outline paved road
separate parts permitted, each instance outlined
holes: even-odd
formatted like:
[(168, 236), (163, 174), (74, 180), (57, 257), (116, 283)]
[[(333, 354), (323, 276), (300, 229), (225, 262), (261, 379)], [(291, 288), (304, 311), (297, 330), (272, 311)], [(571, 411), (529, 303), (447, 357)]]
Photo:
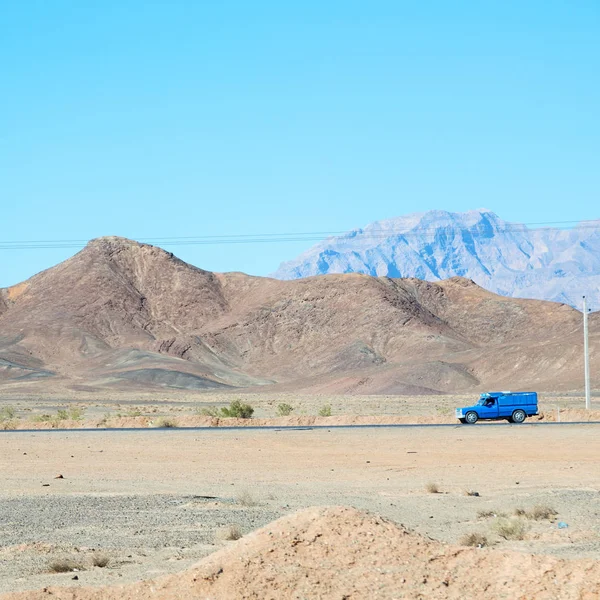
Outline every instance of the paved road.
[(162, 432), (219, 431), (303, 431), (341, 429), (388, 429), (411, 428), (455, 428), (460, 427), (471, 428), (480, 426), (491, 427), (532, 427), (555, 426), (600, 425), (600, 421), (578, 421), (574, 422), (541, 422), (517, 424), (505, 422), (489, 422), (471, 425), (457, 423), (445, 424), (372, 424), (338, 425), (288, 426), (253, 426), (229, 427), (225, 426), (211, 427), (191, 427), (163, 428), (158, 427), (136, 428), (98, 428), (34, 429), (0, 430), (0, 434), (38, 433), (43, 432), (57, 433), (78, 432), (107, 432), (111, 433), (128, 432)]

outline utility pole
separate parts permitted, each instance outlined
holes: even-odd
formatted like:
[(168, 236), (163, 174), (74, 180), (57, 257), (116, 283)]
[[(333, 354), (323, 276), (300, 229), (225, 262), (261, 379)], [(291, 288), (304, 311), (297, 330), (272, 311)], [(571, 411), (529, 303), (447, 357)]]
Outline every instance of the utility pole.
[(583, 296), (583, 308), (584, 330), (584, 361), (585, 383), (585, 405), (587, 410), (591, 409), (590, 379), (589, 353), (588, 336), (588, 313), (586, 296)]

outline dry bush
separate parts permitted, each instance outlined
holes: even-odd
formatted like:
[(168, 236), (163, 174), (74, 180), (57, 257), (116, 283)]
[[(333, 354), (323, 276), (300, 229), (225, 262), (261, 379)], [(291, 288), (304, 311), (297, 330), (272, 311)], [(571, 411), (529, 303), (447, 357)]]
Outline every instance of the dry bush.
[(525, 536), (526, 530), (525, 524), (520, 519), (514, 519), (498, 518), (493, 525), (493, 529), (498, 535), (506, 540), (523, 540)]
[(483, 519), (495, 517), (498, 516), (496, 512), (492, 510), (482, 510), (478, 511), (477, 516), (478, 518)]
[(465, 490), (464, 493), (465, 496), (474, 497), (480, 497), (480, 496), (479, 492), (472, 490)]
[(459, 544), (463, 546), (478, 547), (482, 547), (487, 546), (488, 542), (487, 538), (483, 534), (477, 533), (469, 533), (462, 536), (459, 541)]
[(514, 509), (513, 514), (518, 517), (523, 517), (527, 515), (527, 511), (524, 509), (520, 507), (518, 507)]
[(429, 482), (431, 483), (426, 484), (425, 489), (428, 493), (435, 494), (441, 493), (440, 492), (439, 485), (433, 482)]
[(216, 539), (219, 541), (232, 541), (239, 540), (243, 536), (242, 532), (240, 528), (237, 524), (232, 524), (222, 528), (216, 532)]
[(247, 507), (253, 507), (258, 505), (259, 503), (255, 497), (247, 490), (243, 490), (238, 493), (236, 498), (236, 502), (241, 505)]
[(50, 571), (54, 573), (65, 573), (75, 571), (79, 571), (83, 570), (83, 566), (80, 563), (68, 558), (63, 558), (61, 559), (55, 559), (50, 562), (48, 566)]
[(168, 417), (162, 417), (155, 422), (154, 426), (158, 428), (177, 428), (178, 424), (176, 420)]
[(101, 554), (94, 554), (92, 557), (92, 563), (94, 567), (104, 568), (108, 566), (110, 563), (111, 559), (107, 555)]
[(557, 511), (550, 507), (545, 505), (536, 505), (528, 514), (527, 512), (527, 517), (534, 520), (550, 520), (558, 514)]

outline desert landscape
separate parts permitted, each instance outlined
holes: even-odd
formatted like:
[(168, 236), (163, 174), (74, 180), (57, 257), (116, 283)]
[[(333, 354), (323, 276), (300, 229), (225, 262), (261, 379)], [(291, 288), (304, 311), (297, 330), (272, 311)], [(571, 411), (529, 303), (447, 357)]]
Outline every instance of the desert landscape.
[(2, 2), (0, 52), (3, 57), (0, 140), (0, 600), (600, 600), (600, 227), (598, 193), (600, 186), (600, 2), (515, 2), (179, 1), (115, 0), (83, 1)]
[[(459, 277), (437, 283), (361, 275), (330, 275), (292, 281), (201, 271), (159, 248), (120, 238), (99, 238), (69, 260), (18, 285), (0, 291), (0, 597), (7, 600), (61, 599), (312, 598), (597, 598), (600, 593), (600, 407), (587, 411), (581, 392), (581, 314), (566, 304), (501, 297)], [(475, 403), (480, 392), (514, 384), (539, 391), (539, 413), (520, 425), (502, 423), (458, 424), (453, 409)], [(597, 313), (590, 318), (592, 349), (600, 347)]]
[[(600, 488), (598, 424), (415, 427), (363, 429), (292, 427), (188, 430), (173, 427), (132, 430), (1, 432), (0, 468), (2, 475), (0, 537), (0, 587), (2, 599), (197, 598), (247, 598), (472, 597), (475, 593), (487, 598), (596, 598), (600, 592)], [(320, 423), (337, 420), (334, 416), (320, 418)]]

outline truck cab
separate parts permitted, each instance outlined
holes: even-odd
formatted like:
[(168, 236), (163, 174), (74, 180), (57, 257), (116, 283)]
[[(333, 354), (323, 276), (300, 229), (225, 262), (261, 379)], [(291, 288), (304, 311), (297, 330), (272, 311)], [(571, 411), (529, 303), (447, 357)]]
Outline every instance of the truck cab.
[(536, 392), (516, 392), (505, 391), (501, 392), (489, 392), (481, 394), (478, 402), (474, 405), (460, 408), (456, 408), (456, 417), (461, 423), (474, 424), (479, 420), (507, 420), (513, 423), (521, 423), (525, 421), (526, 417), (538, 414), (538, 398)]

